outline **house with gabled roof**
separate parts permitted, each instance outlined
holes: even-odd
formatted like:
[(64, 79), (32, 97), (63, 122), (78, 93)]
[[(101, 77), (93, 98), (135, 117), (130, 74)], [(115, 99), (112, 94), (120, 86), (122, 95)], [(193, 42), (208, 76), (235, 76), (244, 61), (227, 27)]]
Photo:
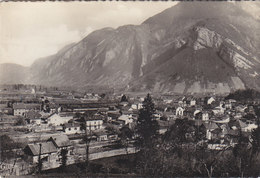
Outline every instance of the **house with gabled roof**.
[(195, 106), (196, 105), (196, 101), (194, 97), (190, 96), (189, 96), (183, 99), (183, 103), (184, 101), (186, 105), (191, 106)]
[(131, 118), (129, 115), (123, 115), (125, 114), (121, 115), (118, 119), (118, 120), (123, 121), (124, 121), (125, 126), (126, 125), (133, 122), (132, 116)]
[(12, 115), (13, 113), (13, 109), (9, 107), (7, 107), (7, 104), (0, 104), (0, 113), (9, 114), (7, 115)]
[(58, 151), (53, 142), (49, 141), (47, 142), (39, 143), (29, 144), (24, 148), (25, 158), (30, 164), (37, 164), (39, 160), (39, 156), (40, 156), (43, 167), (43, 169), (45, 169), (54, 168), (59, 166), (59, 162), (57, 162), (58, 158)]
[(243, 105), (239, 105), (235, 107), (236, 112), (244, 113), (247, 108), (248, 107)]
[(184, 108), (180, 107), (179, 106), (176, 110), (176, 116), (183, 116), (184, 112)]
[(221, 107), (222, 106), (218, 106), (216, 107), (212, 110), (215, 115), (220, 115), (224, 114), (225, 108)]
[(237, 120), (231, 120), (229, 123), (229, 127), (233, 129), (233, 130), (237, 130), (246, 131), (246, 129), (248, 126), (248, 125), (239, 119), (235, 119)]
[(207, 123), (203, 123), (201, 124), (205, 127), (206, 133), (206, 138), (209, 140), (213, 139), (212, 138), (212, 131), (218, 128), (219, 128), (217, 124), (213, 122), (209, 122)]
[(143, 108), (143, 104), (140, 102), (134, 102), (131, 106), (132, 109), (134, 110), (138, 110)]
[(211, 104), (216, 101), (214, 97), (211, 97), (207, 99), (207, 104)]
[(42, 121), (41, 119), (42, 115), (38, 112), (33, 110), (29, 110), (31, 111), (25, 112), (25, 114), (24, 114), (26, 119), (28, 123), (33, 124), (40, 125)]
[(175, 113), (171, 111), (166, 111), (164, 112), (163, 113), (163, 117), (167, 119), (165, 120), (174, 120), (176, 117)]
[(67, 163), (70, 164), (68, 163), (73, 163), (73, 160), (71, 155), (74, 155), (74, 146), (73, 148), (72, 144), (67, 135), (63, 134), (64, 135), (58, 135), (50, 137), (48, 140), (49, 141), (53, 142), (53, 143), (57, 149), (59, 160), (61, 164), (62, 160), (62, 156), (61, 154), (62, 150), (66, 150), (67, 152)]
[(238, 142), (239, 134), (240, 136), (240, 131), (238, 130), (234, 130), (229, 128), (227, 131), (227, 135), (226, 133), (225, 137), (229, 142), (232, 146), (233, 145), (237, 143)]
[(203, 111), (202, 110), (201, 108), (196, 108), (194, 112), (193, 111), (193, 116), (194, 116), (199, 113)]
[(72, 123), (65, 123), (63, 126), (63, 130), (65, 133), (66, 134), (79, 134), (84, 132), (85, 131), (81, 130), (81, 127), (79, 123), (74, 123), (74, 122)]
[(131, 118), (132, 118), (133, 114), (133, 112), (131, 111), (127, 111), (123, 110), (119, 112), (123, 113), (122, 114), (122, 115), (126, 115)]
[(59, 126), (69, 122), (72, 118), (73, 120), (73, 116), (67, 116), (63, 117), (59, 114), (53, 113), (55, 114), (50, 115), (47, 119), (48, 124), (50, 125)]
[(72, 144), (69, 139), (67, 135), (63, 134), (64, 135), (58, 135), (50, 137), (49, 141), (52, 141), (56, 148), (59, 149), (66, 148), (72, 145)]
[(98, 131), (94, 131), (94, 133), (93, 133), (97, 140), (95, 140), (99, 142), (103, 141), (107, 141), (108, 139), (108, 133), (104, 130), (100, 130)]
[(41, 105), (39, 104), (32, 104), (18, 103), (14, 103), (13, 106), (13, 114), (16, 116), (24, 116), (25, 113), (31, 110), (40, 111), (41, 107)]

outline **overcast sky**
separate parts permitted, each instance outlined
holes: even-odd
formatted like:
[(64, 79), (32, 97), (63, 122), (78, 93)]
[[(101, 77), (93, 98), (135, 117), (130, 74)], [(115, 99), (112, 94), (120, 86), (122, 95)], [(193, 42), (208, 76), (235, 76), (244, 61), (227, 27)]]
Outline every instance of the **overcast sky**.
[[(121, 2), (4, 2), (0, 3), (0, 63), (15, 63), (27, 66), (31, 65), (36, 59), (54, 54), (63, 47), (68, 44), (79, 41), (93, 31), (105, 27), (116, 27), (128, 24), (133, 24), (138, 25), (148, 18), (164, 10), (177, 4), (179, 2), (173, 2), (169, 1), (163, 2), (125, 2), (119, 1)], [(248, 12), (260, 20), (260, 2), (245, 1), (241, 2), (235, 2), (238, 3)]]
[(93, 31), (105, 27), (116, 27), (128, 24), (139, 24), (149, 17), (154, 15), (176, 4), (178, 2), (21, 2), (9, 3), (0, 3), (0, 63), (15, 63), (27, 66), (31, 65), (36, 58), (44, 57), (55, 53), (64, 46), (71, 43), (79, 41)]

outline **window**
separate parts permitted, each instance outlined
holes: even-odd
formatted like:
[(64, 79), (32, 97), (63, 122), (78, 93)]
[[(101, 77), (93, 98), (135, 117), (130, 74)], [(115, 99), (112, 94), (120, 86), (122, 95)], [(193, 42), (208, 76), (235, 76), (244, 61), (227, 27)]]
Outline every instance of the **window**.
[(48, 156), (45, 157), (41, 159), (43, 163), (44, 162), (47, 162), (48, 160)]

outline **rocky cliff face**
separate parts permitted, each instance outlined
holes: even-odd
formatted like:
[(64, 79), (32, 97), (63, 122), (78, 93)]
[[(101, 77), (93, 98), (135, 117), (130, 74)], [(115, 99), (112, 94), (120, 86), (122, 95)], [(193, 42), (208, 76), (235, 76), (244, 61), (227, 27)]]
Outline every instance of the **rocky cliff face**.
[(123, 26), (116, 29), (107, 28), (96, 31), (90, 34), (78, 43), (67, 46), (55, 55), (36, 61), (31, 68), (31, 81), (38, 84), (66, 86), (81, 86), (94, 85), (98, 86), (105, 85), (112, 87), (136, 91), (187, 93), (197, 93), (206, 92), (225, 93), (233, 90), (247, 88), (245, 87), (260, 89), (260, 80), (259, 76), (260, 70), (259, 52), (260, 42), (260, 22), (235, 4), (224, 2), (183, 2), (148, 19), (138, 26), (130, 25)]

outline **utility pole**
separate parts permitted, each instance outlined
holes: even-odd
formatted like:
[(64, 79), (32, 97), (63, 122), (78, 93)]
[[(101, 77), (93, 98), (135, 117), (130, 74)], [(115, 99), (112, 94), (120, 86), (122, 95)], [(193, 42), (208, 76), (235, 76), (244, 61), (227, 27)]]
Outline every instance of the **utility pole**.
[(40, 142), (39, 147), (40, 145), (39, 152), (38, 165), (38, 172), (41, 173), (42, 166), (41, 157), (41, 149), (42, 145)]
[(87, 132), (88, 132), (86, 128), (86, 169), (87, 169), (89, 161), (89, 144), (90, 140)]
[[(87, 121), (86, 123), (87, 119), (85, 119), (85, 132), (86, 136), (85, 134), (86, 149), (86, 158), (85, 162), (86, 170), (87, 171), (89, 164), (89, 146), (91, 138), (91, 135), (88, 134), (88, 130)], [(89, 132), (91, 132), (91, 124), (89, 127)]]

